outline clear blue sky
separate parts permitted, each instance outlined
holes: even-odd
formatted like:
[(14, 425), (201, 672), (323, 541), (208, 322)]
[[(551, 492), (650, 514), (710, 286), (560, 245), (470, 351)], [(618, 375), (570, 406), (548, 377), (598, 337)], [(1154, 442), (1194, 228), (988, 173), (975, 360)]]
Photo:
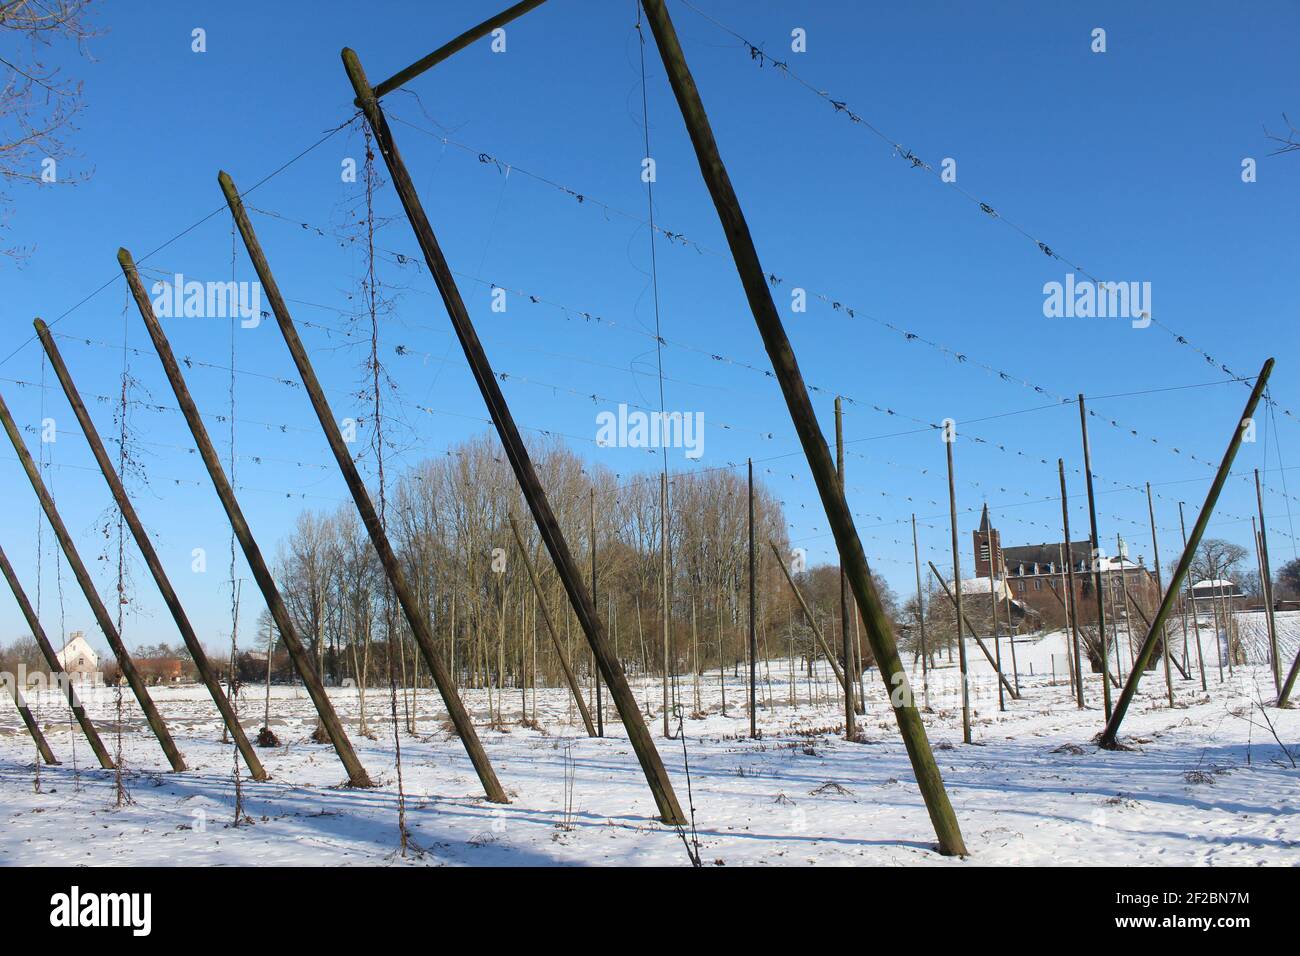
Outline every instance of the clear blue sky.
[[(1300, 23), (1298, 4), (787, 3), (695, 0), (698, 5), (931, 163), (956, 158), (959, 185), (1101, 279), (1152, 282), (1154, 317), (1241, 374), (1253, 375), (1268, 354), (1279, 359), (1271, 391), (1279, 406), (1300, 411), (1295, 373), (1300, 155), (1272, 157), (1264, 131), (1300, 114), (1293, 45)], [(949, 416), (959, 420), (958, 489), (963, 552), (986, 499), (1006, 545), (1059, 540), (1056, 459), (1069, 466), (1074, 536), (1086, 534), (1077, 409), (1070, 405), (961, 425), (1053, 401), (981, 367), (982, 362), (1059, 395), (1110, 395), (1222, 381), (1226, 375), (1159, 328), (1133, 329), (1123, 320), (1044, 319), (1042, 287), (1070, 270), (793, 81), (678, 1), (669, 4), (766, 269), (784, 278), (774, 292), (829, 435), (834, 393), (846, 394), (849, 496), (871, 562), (904, 597), (913, 587), (908, 515), (919, 514), (923, 555), (949, 565), (943, 446), (934, 433), (895, 435)], [(504, 55), (479, 43), (385, 102), (424, 201), (521, 426), (572, 435), (580, 452), (627, 474), (657, 467), (645, 451), (595, 448), (595, 414), (619, 400), (657, 406), (634, 2), (555, 0), (508, 28)], [(65, 172), (91, 174), (76, 187), (18, 188), (7, 239), (36, 247), (22, 269), (3, 264), (7, 355), (29, 337), (32, 316), (58, 317), (116, 274), (116, 282), (58, 322), (57, 333), (146, 350), (128, 357), (138, 400), (175, 404), (113, 259), (122, 244), (141, 256), (220, 206), (219, 167), (246, 189), (349, 117), (351, 96), (338, 50), (354, 46), (374, 83), (502, 7), (506, 0), (448, 0), (442, 3), (102, 4), (92, 61), (59, 56), (85, 83), (86, 107)], [(697, 465), (674, 456), (672, 468), (721, 467), (748, 457), (786, 505), (793, 540), (819, 561), (831, 558), (831, 538), (774, 380), (734, 362), (769, 368), (653, 45), (647, 49), (656, 223), (699, 244), (657, 244), (667, 407), (705, 413), (706, 451)], [(1098, 400), (1092, 436), (1103, 540), (1121, 532), (1150, 561), (1144, 496), (1115, 484), (1154, 484), (1163, 559), (1176, 555), (1178, 499), (1195, 515), (1213, 469), (1186, 456), (1217, 463), (1248, 390), (1227, 384)], [(234, 333), (240, 500), (265, 553), (271, 556), (301, 508), (334, 508), (347, 497), (301, 389), (274, 323)], [(355, 125), (308, 154), (252, 194), (256, 227), (298, 320), (341, 329), (359, 300), (362, 255), (297, 223), (340, 233), (359, 210), (359, 185), (340, 182), (340, 162), (363, 154)], [(149, 485), (133, 484), (141, 513), (205, 643), (229, 640), (229, 530), (179, 414), (138, 409), (129, 420)], [(484, 431), (486, 415), (427, 273), (386, 260), (380, 274), (395, 302), (381, 332), (381, 355), (398, 386), (405, 463)], [(95, 530), (111, 501), (60, 393), (17, 384), (41, 382), (40, 349), (32, 342), (0, 365), (0, 386), (22, 426), (58, 419), (49, 478), (84, 556), (111, 600), (113, 545)], [(1300, 421), (1278, 414), (1239, 455), (1237, 471), (1264, 466), (1274, 567), (1296, 555), (1283, 484), (1300, 497)], [(230, 354), (231, 324), (217, 319), (170, 319), (166, 327), (202, 411), (228, 415)], [(232, 276), (230, 217), (222, 213), (175, 241), (145, 266), (204, 280)], [(3, 454), (3, 544), (35, 596), (37, 505), (12, 454)], [(359, 414), (365, 349), (321, 328), (301, 328), (339, 415)], [(61, 337), (62, 350), (86, 396), (117, 394), (122, 351)], [(139, 560), (127, 644), (178, 639)], [(1234, 478), (1210, 533), (1249, 545), (1254, 486)], [(377, 200), (382, 248), (415, 256), (415, 241), (387, 186)], [(46, 629), (60, 634), (53, 538), (45, 531), (41, 581)], [(596, 324), (511, 294), (505, 315), (490, 312), (488, 282), (608, 319)], [(818, 300), (817, 292), (970, 357), (964, 362)], [(65, 623), (103, 643), (65, 568)], [(245, 642), (262, 604), (240, 556)], [(27, 630), (10, 599), (0, 600), (0, 636)], [(90, 401), (101, 432), (113, 431), (112, 405)], [(793, 286), (810, 290), (807, 314), (788, 312)], [(194, 547), (207, 549), (207, 574), (189, 572)], [(236, 279), (254, 278), (241, 247), (233, 258)], [(807, 53), (790, 53), (792, 28), (807, 30)], [(1241, 182), (1242, 158), (1258, 160), (1258, 182)], [(1090, 52), (1092, 28), (1107, 30), (1107, 53)], [(193, 28), (207, 30), (207, 53), (191, 52)], [(224, 456), (229, 426), (208, 420)], [(535, 177), (574, 189), (582, 202)]]

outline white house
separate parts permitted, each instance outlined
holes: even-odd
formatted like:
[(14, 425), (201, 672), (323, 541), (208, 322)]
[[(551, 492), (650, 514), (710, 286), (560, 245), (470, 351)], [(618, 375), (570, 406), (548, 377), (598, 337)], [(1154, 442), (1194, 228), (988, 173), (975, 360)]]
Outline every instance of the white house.
[(76, 682), (91, 682), (97, 679), (99, 672), (99, 656), (86, 640), (82, 631), (74, 631), (63, 649), (57, 653), (56, 657), (64, 671), (68, 673)]

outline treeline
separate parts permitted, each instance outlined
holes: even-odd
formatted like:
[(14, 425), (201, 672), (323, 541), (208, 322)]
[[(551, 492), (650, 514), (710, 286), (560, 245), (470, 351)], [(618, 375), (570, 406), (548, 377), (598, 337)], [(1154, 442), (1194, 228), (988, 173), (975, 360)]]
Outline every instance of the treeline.
[[(534, 463), (589, 588), (592, 546), (596, 556), (596, 603), (622, 665), (633, 676), (689, 675), (721, 668), (735, 672), (745, 660), (748, 637), (748, 503), (746, 478), (736, 469), (672, 475), (667, 495), (667, 642), (664, 638), (664, 551), (658, 474), (622, 478), (606, 468), (585, 462), (556, 440), (534, 449)], [(499, 445), (484, 436), (417, 465), (392, 482), (384, 501), (386, 526), (446, 665), (459, 686), (495, 688), (559, 684), (563, 677), (508, 521), (514, 514), (567, 657), (587, 682), (593, 669), (591, 654)], [(428, 684), (409, 630), (355, 510), (349, 505), (332, 512), (304, 511), (279, 552), (277, 576), (296, 627), (329, 680), (366, 686)], [(767, 542), (792, 559), (782, 505), (760, 482), (755, 488), (756, 589), (759, 656), (820, 655)], [(795, 574), (833, 647), (839, 647), (839, 583), (833, 567)], [(894, 598), (878, 580), (891, 614)], [(867, 661), (866, 640), (856, 625)]]

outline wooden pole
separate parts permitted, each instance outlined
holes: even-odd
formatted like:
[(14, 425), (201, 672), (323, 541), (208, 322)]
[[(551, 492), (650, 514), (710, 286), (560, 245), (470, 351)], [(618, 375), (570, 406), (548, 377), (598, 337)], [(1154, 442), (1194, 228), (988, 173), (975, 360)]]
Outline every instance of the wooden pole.
[[(1109, 675), (1109, 639), (1106, 633), (1105, 613), (1099, 542), (1087, 422), (1087, 415), (1083, 394), (1079, 393), (1078, 398), (1090, 523), (1090, 557), (1097, 610), (1098, 635), (1100, 643), (1103, 675)], [(1107, 720), (1111, 717), (1113, 709), (1109, 679), (1104, 678), (1102, 682), (1104, 709)]]
[[(594, 486), (589, 489), (589, 523), (590, 545), (591, 585), (593, 607), (597, 607), (597, 574), (595, 510), (595, 491)], [(595, 688), (596, 720), (596, 736), (604, 737), (603, 698), (602, 687), (599, 674), (594, 672), (593, 677)], [(589, 723), (589, 715), (584, 721)]]
[[(1153, 548), (1153, 558), (1158, 590), (1163, 594), (1162, 572), (1161, 568), (1157, 532), (1154, 517), (1153, 501), (1150, 482), (1146, 482), (1145, 486), (1147, 498)], [(1166, 681), (1168, 702), (1170, 707), (1175, 705), (1170, 662), (1171, 658), (1167, 627), (1162, 633), (1162, 645), (1164, 661), (1164, 670)]]
[[(669, 618), (670, 614), (668, 549), (669, 545), (667, 476), (666, 472), (660, 474), (661, 574), (661, 592), (662, 694), (662, 717), (664, 738), (673, 739), (670, 724), (671, 711), (670, 698), (669, 650), (670, 632)], [(751, 686), (751, 724), (752, 720), (753, 699)], [(752, 515), (752, 486), (751, 488), (751, 517)]]
[(0, 547), (0, 568), (13, 594), (54, 679), (63, 687), (70, 708), (102, 769), (114, 769), (115, 765), (79, 699), (72, 680), (63, 668), (2, 547)]
[(349, 450), (301, 340), (268, 262), (232, 179), (223, 170), (218, 176), (219, 183), (281, 333), (309, 396), (321, 427), (377, 554), (441, 696), (455, 730), (467, 752), (490, 802), (501, 803), (509, 802), (474, 728), (473, 723), (435, 646), (431, 625), (406, 577), (402, 564), (391, 545), (385, 528)]
[[(756, 683), (757, 634), (756, 629), (756, 553), (754, 532), (755, 518), (755, 503), (752, 459), (748, 459), (748, 588), (749, 620), (748, 636), (749, 658), (749, 700), (750, 734), (751, 739), (757, 739), (756, 708), (757, 704)], [(850, 719), (849, 728), (853, 727)], [(850, 686), (846, 680), (846, 686)]]
[(955, 595), (933, 562), (928, 562), (930, 569), (949, 601), (958, 612), (967, 629), (984, 655), (999, 677), (1001, 686), (1012, 695), (1013, 699), (1019, 699), (1019, 694), (1002, 673), (997, 660), (978, 633), (978, 631), (960, 608)]
[(202, 681), (217, 707), (225, 725), (247, 765), (254, 780), (265, 781), (266, 774), (239, 721), (168, 577), (149, 537), (117, 473), (48, 328), (42, 320), (36, 319), (33, 325), (100, 470), (167, 606)]
[[(1002, 672), (1002, 666), (999, 629), (998, 628), (997, 601), (994, 589), (995, 582), (994, 567), (996, 555), (990, 539), (988, 543), (989, 553), (988, 578), (990, 601), (991, 623), (995, 648), (995, 668), (1000, 675)], [(1005, 690), (1001, 680), (998, 684), (999, 712), (1005, 712)]]
[[(841, 640), (845, 672), (849, 677), (845, 684), (845, 737), (851, 740), (856, 737), (856, 707), (854, 701), (854, 683), (857, 673), (849, 629), (849, 602), (847, 584), (841, 559), (839, 570), (841, 631)], [(836, 396), (834, 404), (836, 448), (836, 473), (841, 496), (845, 494), (843, 430), (842, 397)]]
[(1280, 694), (1281, 676), (1274, 606), (1273, 590), (1260, 476), (1259, 469), (1254, 469), (1254, 476), (1259, 519), (1258, 538), (1259, 563), (1266, 610), (1266, 617), (1275, 688)]
[(527, 551), (522, 534), (514, 515), (510, 514), (508, 519), (524, 564), (546, 627), (566, 681), (578, 708), (589, 737), (596, 737), (601, 735), (597, 726), (593, 725), (592, 716), (585, 702), (576, 677), (565, 654), (553, 621), (531, 558)]
[[(1190, 603), (1193, 629), (1197, 651), (1199, 670), (1203, 692), (1208, 691), (1199, 625), (1199, 620), (1195, 603), (1194, 593), (1191, 588), (1191, 583), (1189, 578), (1185, 599), (1185, 603)], [(1183, 510), (1183, 501), (1178, 503), (1180, 522), (1180, 528), (1184, 549), (1187, 545), (1187, 538)]]
[[(953, 571), (956, 594), (949, 593), (950, 600), (954, 603), (956, 622), (956, 636), (958, 646), (962, 707), (963, 740), (968, 745), (972, 743), (968, 666), (963, 633), (964, 616), (961, 603), (962, 595), (960, 564), (960, 551), (958, 535), (953, 454), (952, 446), (955, 441), (955, 435), (944, 435), (950, 503), (950, 519)], [(1000, 675), (1000, 669), (994, 661), (993, 665)], [(932, 568), (938, 577), (937, 569)], [(977, 635), (975, 628), (970, 629)]]
[(1116, 747), (1118, 730), (1125, 714), (1135, 694), (1143, 672), (1154, 649), (1155, 643), (1205, 531), (1242, 441), (1243, 431), (1239, 424), (1253, 415), (1273, 368), (1274, 360), (1270, 357), (1264, 363), (1243, 412), (1234, 428), (1232, 437), (1193, 529), (1191, 536), (1158, 609), (1114, 711), (1099, 741), (1103, 747)]
[(837, 656), (832, 653), (829, 644), (786, 565), (776, 544), (769, 539), (768, 543), (777, 560), (777, 564), (781, 569), (794, 594), (811, 629), (822, 651), (826, 656), (835, 676), (836, 680), (841, 687), (845, 684), (846, 675), (837, 662)]
[(692, 142), (704, 178), (715, 205), (754, 316), (812, 472), (852, 588), (885, 686), (890, 688), (890, 700), (942, 853), (965, 856), (966, 848), (899, 657), (891, 625), (881, 606), (849, 508), (836, 479), (834, 464), (814, 412), (796, 360), (778, 314), (739, 203), (726, 172), (697, 89), (663, 0), (645, 0), (643, 5), (662, 60)]
[(930, 709), (928, 682), (928, 657), (925, 632), (925, 626), (921, 574), (919, 566), (919, 550), (917, 540), (916, 520), (914, 512), (911, 517), (914, 552), (914, 566), (917, 590), (917, 614), (921, 655), (923, 691), (923, 704), (927, 711)]
[(335, 712), (309, 654), (302, 644), (292, 619), (247, 523), (183, 377), (169, 343), (155, 315), (130, 253), (124, 248), (119, 250), (118, 258), (129, 287), (212, 482), (284, 643), (315, 706), (322, 723), (348, 775), (350, 786), (369, 787), (373, 784), (359, 760)]
[(4, 400), (0, 396), (0, 419), (36, 494), (72, 571), (100, 628), (118, 660), (119, 666), (173, 770), (180, 773), (186, 770), (186, 765), (132, 660), (64, 524)]
[(585, 635), (622, 720), (656, 802), (662, 821), (671, 825), (684, 825), (687, 821), (678, 802), (669, 777), (636, 704), (635, 698), (605, 635), (604, 628), (522, 440), (481, 343), (475, 331), (454, 278), (422, 206), (409, 173), (399, 153), (387, 121), (354, 51), (345, 48), (342, 53), (344, 66), (423, 253), (510, 463)]
[[(504, 11), (466, 31), (431, 53), (378, 84), (374, 88), (374, 96), (378, 99), (401, 86), (485, 36), (542, 4), (546, 0), (522, 0)], [(356, 106), (360, 106), (360, 102), (354, 101)]]

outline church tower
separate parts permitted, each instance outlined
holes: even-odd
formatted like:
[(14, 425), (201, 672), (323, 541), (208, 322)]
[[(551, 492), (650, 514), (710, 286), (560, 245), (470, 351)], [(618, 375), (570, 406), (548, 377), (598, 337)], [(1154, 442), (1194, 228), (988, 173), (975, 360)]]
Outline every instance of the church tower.
[(982, 513), (979, 529), (973, 533), (975, 577), (986, 578), (990, 571), (990, 562), (993, 561), (994, 577), (1001, 577), (1005, 575), (1005, 569), (1000, 542), (999, 532), (991, 526), (987, 505), (985, 502)]

